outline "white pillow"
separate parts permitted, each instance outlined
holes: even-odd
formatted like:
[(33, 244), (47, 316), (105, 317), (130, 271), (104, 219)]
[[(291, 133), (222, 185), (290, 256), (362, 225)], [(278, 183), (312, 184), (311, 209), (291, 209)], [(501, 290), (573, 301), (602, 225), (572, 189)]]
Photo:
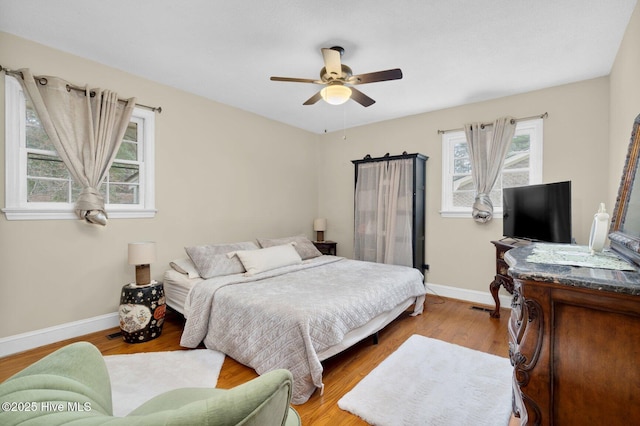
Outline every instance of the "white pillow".
[(302, 259), (294, 247), (292, 243), (284, 245), (276, 246), (254, 250), (240, 250), (226, 254), (230, 258), (235, 255), (239, 258), (246, 271), (245, 275), (250, 276), (262, 272), (286, 266), (302, 263)]
[(170, 266), (175, 270), (180, 273), (185, 274), (190, 278), (196, 278), (200, 276), (195, 265), (190, 258), (185, 258), (183, 259), (178, 259), (170, 262)]

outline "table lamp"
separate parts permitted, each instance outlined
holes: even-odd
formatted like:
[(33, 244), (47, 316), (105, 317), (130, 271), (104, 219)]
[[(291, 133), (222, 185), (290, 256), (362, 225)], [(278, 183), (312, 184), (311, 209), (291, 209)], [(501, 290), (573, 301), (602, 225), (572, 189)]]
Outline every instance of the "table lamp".
[(324, 230), (325, 232), (327, 226), (327, 222), (326, 218), (318, 218), (314, 220), (313, 228), (315, 232), (316, 230), (317, 232), (317, 241), (321, 242), (324, 241)]
[(150, 276), (150, 264), (156, 260), (156, 251), (155, 242), (136, 242), (128, 244), (128, 264), (136, 266), (136, 285), (141, 286), (150, 284), (151, 281)]

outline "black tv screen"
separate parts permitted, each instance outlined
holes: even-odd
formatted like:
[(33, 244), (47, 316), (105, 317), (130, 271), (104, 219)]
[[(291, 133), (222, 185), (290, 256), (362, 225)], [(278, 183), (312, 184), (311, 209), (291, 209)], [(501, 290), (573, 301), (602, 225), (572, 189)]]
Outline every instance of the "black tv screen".
[(518, 187), (503, 188), (503, 235), (506, 237), (536, 241), (560, 243), (572, 243), (571, 220), (571, 181), (525, 186)]

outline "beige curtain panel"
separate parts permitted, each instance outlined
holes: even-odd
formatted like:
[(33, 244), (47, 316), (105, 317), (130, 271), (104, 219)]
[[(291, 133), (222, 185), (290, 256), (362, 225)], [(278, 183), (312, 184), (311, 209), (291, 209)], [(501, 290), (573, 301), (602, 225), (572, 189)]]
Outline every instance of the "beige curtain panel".
[(57, 77), (45, 76), (34, 77), (28, 69), (20, 69), (22, 83), (30, 98), (46, 132), (75, 181), (83, 187), (74, 209), (80, 218), (94, 224), (106, 225), (108, 216), (105, 210), (105, 201), (98, 189), (108, 172), (120, 146), (135, 106), (135, 97), (119, 103), (117, 93), (107, 90), (85, 86), (83, 90), (70, 89), (71, 84)]
[(409, 159), (394, 160), (359, 164), (358, 175), (355, 191), (355, 213), (354, 258), (359, 260), (408, 266), (413, 266), (412, 235), (413, 193), (412, 179), (413, 175), (413, 160)]
[(502, 170), (505, 158), (515, 133), (516, 121), (513, 117), (500, 117), (491, 125), (484, 125), (480, 123), (467, 123), (464, 127), (469, 149), (469, 153), (472, 166), (472, 177), (476, 194), (472, 212), (472, 216), (476, 222), (485, 223), (491, 220), (493, 216), (493, 205), (490, 198), (490, 193), (494, 186), (496, 181)]

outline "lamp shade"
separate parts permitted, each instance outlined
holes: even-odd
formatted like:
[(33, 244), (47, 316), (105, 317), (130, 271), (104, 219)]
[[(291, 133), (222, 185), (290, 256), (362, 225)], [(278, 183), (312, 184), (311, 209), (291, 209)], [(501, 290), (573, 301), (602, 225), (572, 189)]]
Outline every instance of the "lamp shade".
[(350, 88), (340, 84), (332, 84), (322, 89), (320, 93), (322, 98), (328, 103), (332, 105), (338, 105), (342, 104), (346, 102), (350, 99), (352, 92)]
[(326, 218), (318, 218), (314, 220), (314, 222), (313, 227), (314, 231), (325, 231), (327, 228), (327, 222)]
[(128, 244), (128, 263), (131, 265), (144, 265), (149, 264), (155, 262), (156, 258), (156, 249), (155, 242), (135, 242)]

